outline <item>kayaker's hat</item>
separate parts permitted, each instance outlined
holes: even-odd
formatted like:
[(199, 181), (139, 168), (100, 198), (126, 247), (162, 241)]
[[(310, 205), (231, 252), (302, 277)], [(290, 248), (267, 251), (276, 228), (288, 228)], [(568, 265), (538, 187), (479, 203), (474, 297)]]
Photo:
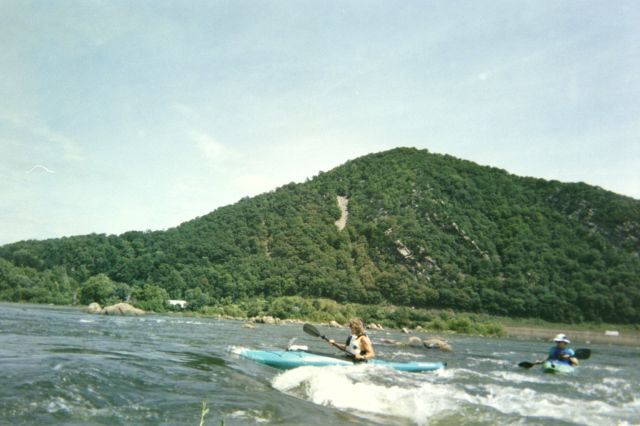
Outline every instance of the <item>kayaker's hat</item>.
[(570, 343), (570, 341), (565, 334), (559, 334), (555, 336), (556, 337), (552, 340), (556, 343), (562, 342), (566, 343)]

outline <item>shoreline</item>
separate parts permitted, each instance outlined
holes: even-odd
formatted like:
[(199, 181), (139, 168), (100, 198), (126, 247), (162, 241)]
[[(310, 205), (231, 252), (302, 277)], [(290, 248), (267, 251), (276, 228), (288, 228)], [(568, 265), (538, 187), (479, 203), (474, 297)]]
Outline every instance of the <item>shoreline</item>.
[[(526, 339), (550, 342), (557, 333), (566, 333), (571, 340), (572, 344), (591, 344), (591, 343), (640, 347), (640, 331), (631, 330), (629, 325), (622, 325), (608, 324), (610, 330), (619, 330), (619, 336), (606, 335), (602, 325), (589, 329), (588, 325), (581, 326), (577, 325), (564, 326), (556, 324), (535, 324), (517, 325), (503, 317), (487, 317), (499, 324), (504, 331), (503, 337), (518, 339)], [(224, 320), (232, 320), (244, 322), (249, 321), (253, 318), (237, 317), (227, 315), (213, 314), (191, 311), (176, 311), (156, 312), (148, 311), (147, 314), (184, 316), (182, 317), (197, 317)], [(425, 328), (419, 329), (409, 329), (409, 334), (416, 333), (435, 335), (449, 335), (453, 334), (499, 338), (499, 336), (487, 336), (480, 333), (466, 333), (453, 330), (440, 330)], [(31, 303), (0, 301), (0, 304), (12, 305), (25, 307), (29, 305), (68, 308), (83, 310), (83, 306), (75, 305), (35, 304)], [(309, 319), (298, 319), (280, 319), (274, 324), (302, 324), (306, 322), (318, 325), (331, 326), (328, 321), (320, 321)], [(402, 332), (402, 328), (390, 327), (384, 327), (384, 329)]]
[[(573, 344), (579, 343), (586, 344), (596, 343), (601, 344), (620, 345), (634, 347), (640, 347), (640, 332), (628, 330), (628, 325), (621, 325), (618, 337), (607, 335), (602, 330), (578, 328), (574, 325), (567, 327), (552, 324), (544, 325), (507, 325), (498, 320), (505, 332), (504, 336), (488, 336), (480, 334), (464, 333), (452, 330), (438, 330), (426, 328), (408, 329), (408, 333), (403, 331), (403, 328), (385, 327), (380, 329), (367, 327), (367, 330), (375, 330), (382, 331), (387, 330), (407, 334), (426, 334), (435, 336), (444, 335), (463, 335), (496, 338), (505, 337), (519, 339), (537, 340), (550, 342), (555, 335), (561, 333), (568, 334)], [(279, 319), (274, 323), (267, 323), (273, 325), (285, 325), (310, 323), (315, 325), (336, 328), (329, 322), (320, 322), (309, 319)], [(255, 318), (242, 318), (217, 315), (210, 315), (199, 313), (191, 313), (174, 312), (170, 314), (184, 315), (217, 319), (239, 321), (245, 322), (255, 320)], [(616, 325), (611, 324), (611, 329), (617, 329)], [(340, 328), (347, 328), (341, 324)], [(258, 324), (265, 324), (260, 322), (254, 322)]]
[(503, 325), (507, 337), (522, 339), (532, 339), (550, 341), (556, 334), (563, 333), (567, 334), (573, 345), (578, 343), (587, 344), (595, 343), (600, 344), (621, 345), (625, 346), (640, 347), (640, 333), (624, 330), (619, 332), (619, 335), (615, 336), (607, 335), (602, 331), (579, 330), (568, 327), (554, 326), (542, 327)]

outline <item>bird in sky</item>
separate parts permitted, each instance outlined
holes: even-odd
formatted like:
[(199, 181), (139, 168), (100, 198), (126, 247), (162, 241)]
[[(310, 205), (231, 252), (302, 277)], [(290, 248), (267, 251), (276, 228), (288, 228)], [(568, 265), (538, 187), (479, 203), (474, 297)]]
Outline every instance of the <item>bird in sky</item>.
[(54, 174), (56, 172), (42, 165), (38, 164), (34, 166), (26, 173), (29, 174), (33, 172), (33, 171), (37, 169), (41, 169), (48, 173)]

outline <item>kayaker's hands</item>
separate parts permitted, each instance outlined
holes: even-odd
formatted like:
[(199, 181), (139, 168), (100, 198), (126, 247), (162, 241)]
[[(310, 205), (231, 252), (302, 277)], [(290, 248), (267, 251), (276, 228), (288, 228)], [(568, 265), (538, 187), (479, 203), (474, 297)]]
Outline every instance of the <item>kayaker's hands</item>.
[(330, 345), (335, 346), (335, 340), (333, 339), (329, 339), (328, 342)]

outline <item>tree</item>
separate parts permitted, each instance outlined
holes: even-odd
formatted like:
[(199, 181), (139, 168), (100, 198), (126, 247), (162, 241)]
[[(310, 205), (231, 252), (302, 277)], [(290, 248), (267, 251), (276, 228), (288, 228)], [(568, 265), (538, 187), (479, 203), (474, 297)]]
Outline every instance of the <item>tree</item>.
[(90, 277), (87, 281), (82, 284), (80, 292), (80, 302), (85, 305), (94, 302), (104, 305), (110, 297), (111, 298), (116, 290), (116, 286), (113, 282), (106, 274), (100, 273), (100, 274)]
[(162, 312), (166, 311), (169, 298), (168, 293), (162, 288), (146, 282), (142, 288), (138, 287), (134, 288), (132, 294), (132, 298), (136, 306), (147, 311)]
[(185, 293), (185, 299), (187, 302), (187, 308), (193, 310), (197, 310), (211, 303), (211, 298), (198, 287), (187, 290)]

